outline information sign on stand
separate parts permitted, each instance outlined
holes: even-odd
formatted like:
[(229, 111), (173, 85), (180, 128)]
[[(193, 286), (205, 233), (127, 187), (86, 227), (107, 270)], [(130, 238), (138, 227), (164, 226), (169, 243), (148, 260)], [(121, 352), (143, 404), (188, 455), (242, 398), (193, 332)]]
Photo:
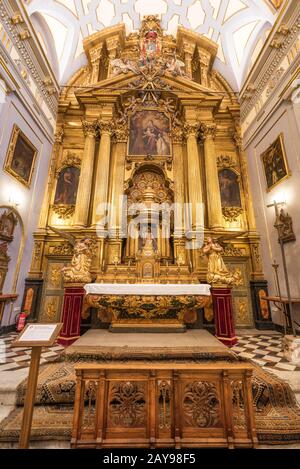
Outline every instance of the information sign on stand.
[(40, 359), (42, 347), (48, 347), (53, 345), (57, 338), (62, 327), (62, 323), (50, 324), (28, 324), (11, 345), (13, 347), (32, 347), (28, 380), (25, 400), (24, 405), (23, 416), (19, 442), (19, 448), (26, 449), (29, 445), (30, 435), (37, 384)]

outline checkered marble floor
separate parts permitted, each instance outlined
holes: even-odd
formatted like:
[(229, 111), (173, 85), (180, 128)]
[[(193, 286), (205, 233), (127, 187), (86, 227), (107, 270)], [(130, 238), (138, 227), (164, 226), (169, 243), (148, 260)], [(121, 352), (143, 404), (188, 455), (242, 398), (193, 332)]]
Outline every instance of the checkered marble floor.
[[(261, 334), (254, 332), (248, 333), (238, 334), (238, 344), (231, 349), (242, 357), (250, 359), (262, 367), (271, 368), (275, 370), (288, 371), (300, 371), (300, 366), (297, 367), (288, 362), (283, 356), (282, 348), (281, 344), (282, 340), (282, 336), (278, 333)], [(18, 334), (11, 333), (7, 335), (0, 337), (0, 371), (11, 371), (29, 367), (31, 348), (12, 348), (11, 344)], [(56, 358), (64, 348), (56, 343), (55, 345), (46, 349), (43, 349), (40, 363), (44, 363), (52, 361)]]
[[(18, 334), (16, 333), (11, 333), (4, 336), (0, 336), (0, 371), (14, 371), (23, 368), (29, 367), (31, 352), (31, 348), (22, 347), (14, 348), (11, 347), (11, 343), (14, 341)], [(58, 344), (54, 344), (53, 346), (46, 349), (42, 349), (40, 364), (44, 363), (49, 362), (54, 360), (64, 348)]]
[(300, 367), (293, 365), (283, 357), (282, 344), (282, 335), (277, 333), (277, 334), (260, 335), (254, 334), (244, 334), (241, 336), (238, 335), (238, 344), (230, 349), (232, 350), (242, 357), (250, 359), (259, 365), (263, 367), (284, 371), (300, 371)]

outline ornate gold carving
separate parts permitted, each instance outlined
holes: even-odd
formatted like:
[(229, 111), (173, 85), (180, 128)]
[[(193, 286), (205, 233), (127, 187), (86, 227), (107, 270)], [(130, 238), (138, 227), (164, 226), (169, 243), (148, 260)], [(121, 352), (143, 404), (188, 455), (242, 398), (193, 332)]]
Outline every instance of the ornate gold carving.
[(58, 310), (58, 298), (56, 297), (46, 297), (44, 308), (44, 313), (41, 315), (45, 318), (42, 319), (48, 322), (52, 322), (55, 321), (57, 316)]
[(58, 218), (62, 219), (66, 219), (72, 217), (75, 211), (75, 205), (56, 204), (52, 204), (51, 207), (54, 213), (58, 215)]
[(217, 167), (220, 169), (232, 168), (236, 167), (237, 164), (235, 160), (232, 156), (226, 155), (219, 155), (217, 159)]
[(42, 251), (42, 243), (40, 242), (36, 242), (35, 244), (33, 257), (34, 261), (38, 262), (40, 260)]
[(243, 208), (239, 207), (230, 207), (224, 206), (223, 208), (222, 206), (222, 211), (224, 219), (230, 222), (236, 221), (239, 216), (243, 213)]
[(262, 263), (261, 257), (259, 244), (252, 244), (251, 246), (254, 259), (257, 266), (261, 266), (261, 261)]
[(64, 267), (62, 270), (63, 274), (63, 278), (65, 282), (77, 283), (90, 283), (92, 279), (90, 271), (91, 267), (93, 252), (93, 241), (87, 237), (75, 243), (73, 257), (70, 266)]
[(223, 249), (216, 240), (214, 240), (210, 237), (208, 237), (205, 245), (202, 250), (204, 254), (208, 256), (207, 276), (207, 280), (209, 284), (218, 285), (234, 285), (236, 286), (241, 284), (241, 273), (238, 269), (234, 272), (230, 272), (226, 266), (224, 262), (222, 257)]
[(64, 169), (68, 167), (75, 167), (80, 169), (81, 165), (81, 159), (78, 155), (73, 153), (69, 151), (66, 156), (58, 167), (56, 171), (56, 176), (58, 176), (60, 172)]
[(73, 283), (90, 283), (92, 280), (91, 273), (90, 273), (93, 254), (94, 242), (91, 238), (86, 237), (81, 239), (78, 242), (75, 237), (69, 233), (50, 226), (48, 226), (51, 230), (67, 240), (73, 247), (73, 256), (70, 264), (62, 269), (62, 273), (64, 282)]
[(218, 127), (214, 124), (210, 123), (211, 124), (201, 123), (200, 126), (200, 136), (202, 140), (209, 138), (215, 139), (217, 128)]
[(73, 254), (73, 246), (68, 243), (62, 243), (62, 244), (51, 246), (49, 248), (49, 253), (50, 255), (54, 255), (69, 256)]
[(194, 123), (189, 122), (184, 124), (184, 133), (186, 138), (191, 137), (193, 137), (198, 138), (200, 130), (200, 125), (198, 122), (194, 122)]
[(231, 244), (226, 244), (224, 250), (223, 255), (229, 257), (241, 257), (246, 255), (245, 250), (236, 247)]
[(84, 135), (85, 137), (90, 136), (96, 138), (98, 134), (98, 125), (97, 121), (91, 122), (84, 120), (83, 119), (82, 124)]
[(53, 288), (54, 289), (60, 288), (61, 284), (61, 274), (62, 268), (61, 270), (61, 265), (51, 265), (50, 269), (49, 278), (49, 287)]
[(114, 128), (114, 123), (113, 121), (109, 121), (97, 120), (97, 128), (99, 129), (100, 135), (105, 133), (109, 135), (112, 135), (115, 129)]
[(186, 425), (193, 427), (198, 427), (202, 428), (215, 427), (221, 425), (220, 416), (220, 404), (217, 389), (214, 383), (205, 381), (195, 381), (185, 386), (183, 398), (183, 404), (184, 418)]
[(64, 126), (61, 126), (63, 127), (57, 129), (55, 135), (54, 134), (55, 143), (59, 145), (63, 143), (64, 135)]
[(134, 381), (132, 382), (128, 381), (126, 382), (118, 382), (111, 385), (109, 401), (109, 417), (112, 426), (123, 427), (127, 428), (142, 427), (145, 425), (146, 413), (146, 396), (144, 384)]
[(240, 298), (238, 299), (236, 299), (236, 322), (239, 324), (248, 324), (249, 322), (249, 316), (248, 301)]
[(113, 295), (86, 295), (82, 311), (82, 318), (88, 318), (87, 310), (91, 307), (98, 309), (100, 312), (104, 309), (112, 315), (114, 322), (131, 319), (156, 320), (173, 319), (174, 322), (183, 320), (185, 313), (189, 310), (196, 310), (211, 305), (211, 297), (198, 295), (191, 296), (187, 295), (169, 296), (166, 295), (162, 296), (125, 295), (114, 296)]

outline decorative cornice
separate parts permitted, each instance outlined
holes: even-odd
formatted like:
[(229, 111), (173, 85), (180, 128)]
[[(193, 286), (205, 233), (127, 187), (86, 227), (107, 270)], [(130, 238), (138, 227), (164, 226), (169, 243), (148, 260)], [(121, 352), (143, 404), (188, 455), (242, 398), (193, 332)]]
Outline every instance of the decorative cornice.
[[(12, 43), (20, 55), (26, 67), (30, 73), (41, 95), (45, 101), (49, 110), (55, 119), (56, 116), (58, 103), (58, 96), (55, 96), (53, 92), (53, 86), (50, 91), (47, 86), (43, 82), (45, 78), (44, 74), (39, 66), (38, 62), (34, 63), (32, 56), (33, 51), (28, 41), (31, 35), (28, 29), (24, 27), (24, 21), (20, 20), (16, 21), (16, 12), (13, 16), (2, 0), (0, 3), (0, 12), (1, 22)], [(21, 14), (18, 15), (22, 17)]]
[(299, 36), (300, 30), (300, 15), (298, 15), (291, 25), (285, 28), (280, 34), (280, 44), (278, 41), (279, 36), (275, 36), (276, 42), (276, 48), (273, 42), (273, 49), (270, 55), (272, 58), (270, 63), (266, 64), (258, 78), (248, 91), (249, 85), (241, 97), (242, 102), (241, 107), (241, 118), (243, 122), (261, 97), (268, 84), (276, 71), (285, 58), (288, 52), (293, 46)]

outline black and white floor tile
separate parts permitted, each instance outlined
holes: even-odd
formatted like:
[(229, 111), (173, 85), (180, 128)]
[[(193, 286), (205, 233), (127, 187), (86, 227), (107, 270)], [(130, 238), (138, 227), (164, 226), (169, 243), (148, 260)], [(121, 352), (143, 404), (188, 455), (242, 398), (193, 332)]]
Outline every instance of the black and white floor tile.
[(242, 357), (250, 359), (262, 367), (271, 368), (283, 371), (299, 371), (300, 367), (292, 364), (285, 359), (283, 355), (282, 344), (282, 337), (279, 333), (267, 335), (262, 334), (260, 335), (246, 334), (238, 337), (238, 344), (230, 349), (232, 350)]
[[(16, 333), (12, 333), (0, 337), (0, 371), (13, 371), (28, 367), (30, 362), (31, 354), (31, 348), (22, 347), (14, 348), (11, 347), (11, 343), (14, 341), (18, 334)], [(56, 343), (54, 346), (42, 350), (41, 358), (40, 363), (45, 363), (54, 360), (64, 348)]]

